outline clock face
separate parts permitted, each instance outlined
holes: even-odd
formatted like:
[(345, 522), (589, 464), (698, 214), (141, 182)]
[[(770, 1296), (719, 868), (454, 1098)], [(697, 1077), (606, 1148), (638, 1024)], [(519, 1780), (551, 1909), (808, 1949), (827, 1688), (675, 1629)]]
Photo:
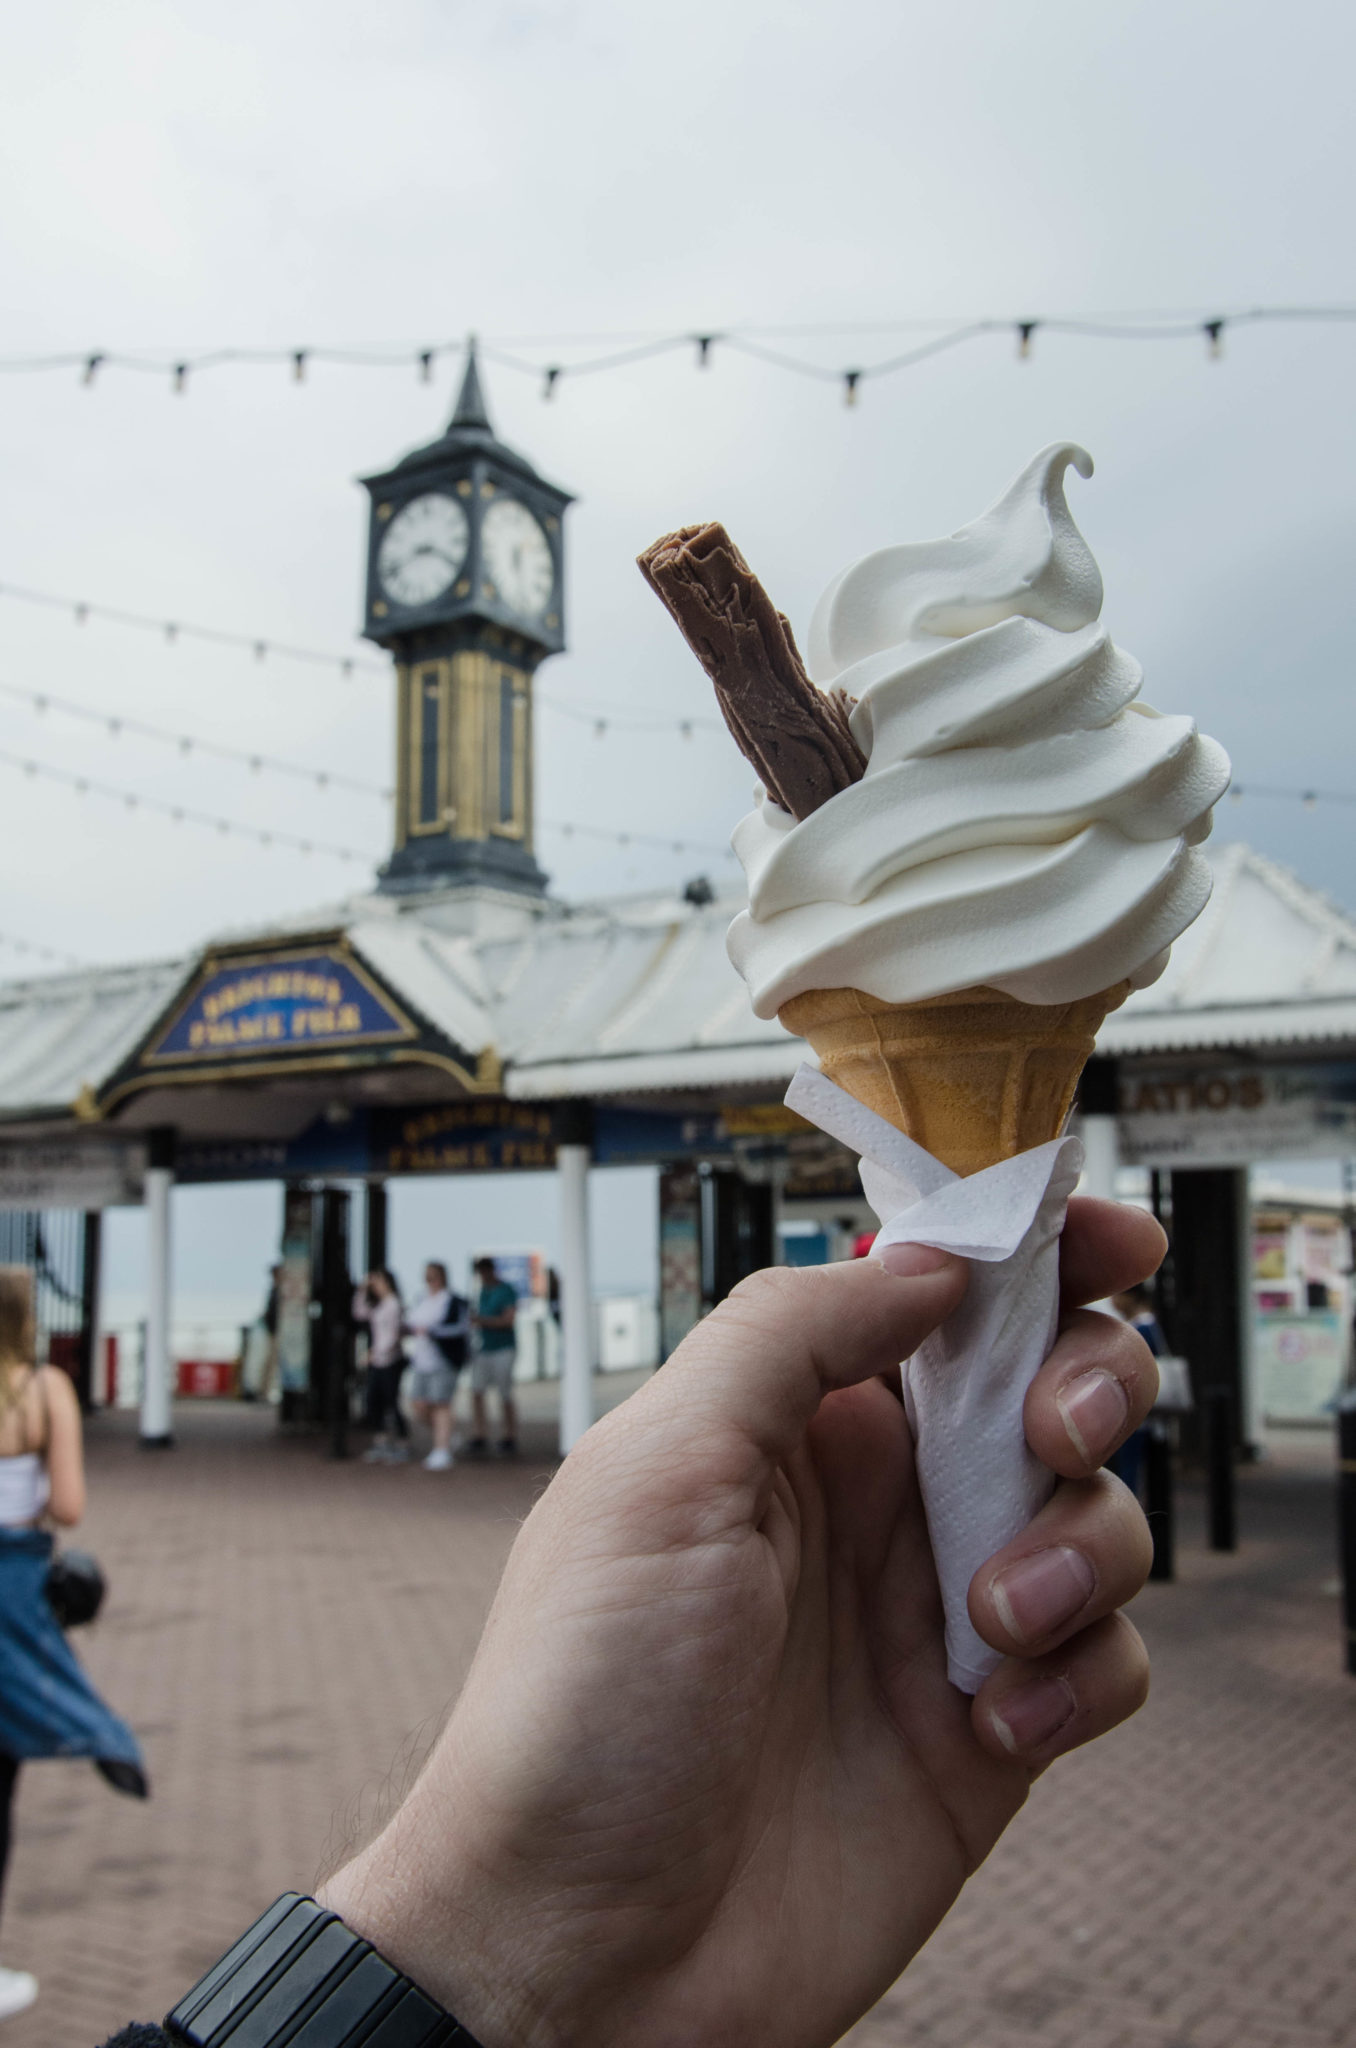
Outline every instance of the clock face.
[(409, 501), (391, 521), (378, 548), (376, 567), (378, 580), (385, 594), (402, 607), (417, 608), (431, 603), (451, 585), (465, 562), (469, 541), (469, 526), (466, 512), (457, 500), (441, 493), (428, 493)]
[(520, 500), (509, 496), (495, 497), (484, 514), (481, 543), (483, 567), (499, 596), (513, 611), (532, 619), (545, 613), (554, 585), (554, 564), (549, 541), (539, 521)]

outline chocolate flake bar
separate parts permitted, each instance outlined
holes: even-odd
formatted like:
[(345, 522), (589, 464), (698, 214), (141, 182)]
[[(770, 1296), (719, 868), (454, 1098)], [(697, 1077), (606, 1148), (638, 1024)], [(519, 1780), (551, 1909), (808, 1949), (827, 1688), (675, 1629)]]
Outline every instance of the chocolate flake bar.
[(683, 528), (656, 541), (637, 559), (640, 570), (672, 615), (713, 684), (726, 725), (775, 802), (801, 820), (864, 774), (866, 761), (848, 726), (848, 701), (839, 693), (820, 692), (807, 675), (787, 619), (777, 610), (722, 525), (714, 522)]

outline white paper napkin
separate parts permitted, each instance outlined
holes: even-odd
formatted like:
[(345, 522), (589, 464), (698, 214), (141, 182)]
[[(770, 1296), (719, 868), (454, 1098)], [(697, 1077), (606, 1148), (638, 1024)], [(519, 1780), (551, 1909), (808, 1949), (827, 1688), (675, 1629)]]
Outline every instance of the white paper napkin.
[(945, 1614), (949, 1677), (958, 1688), (972, 1694), (1001, 1659), (974, 1631), (967, 1612), (967, 1589), (976, 1570), (1026, 1525), (1053, 1490), (1054, 1476), (1027, 1447), (1021, 1418), (1025, 1392), (1053, 1344), (1058, 1318), (1058, 1249), (1068, 1201), (1082, 1168), (1082, 1145), (1074, 1138), (1057, 1139), (963, 1179), (813, 1068), (801, 1065), (785, 1097), (788, 1106), (860, 1155), (863, 1188), (882, 1225), (872, 1255), (895, 1243), (939, 1247), (974, 1262), (961, 1306), (903, 1367), (904, 1395)]

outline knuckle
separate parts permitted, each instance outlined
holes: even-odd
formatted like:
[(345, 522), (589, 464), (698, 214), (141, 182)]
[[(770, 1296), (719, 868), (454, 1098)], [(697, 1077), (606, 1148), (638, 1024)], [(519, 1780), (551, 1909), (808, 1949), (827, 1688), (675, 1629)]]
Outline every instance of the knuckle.
[(1062, 1320), (1060, 1346), (1064, 1354), (1064, 1378), (1073, 1378), (1095, 1367), (1102, 1369), (1120, 1381), (1136, 1420), (1142, 1419), (1156, 1397), (1160, 1378), (1156, 1361), (1142, 1335), (1127, 1324), (1101, 1312), (1081, 1308)]
[(1159, 1389), (1159, 1373), (1157, 1363), (1142, 1335), (1128, 1326), (1123, 1326), (1109, 1338), (1106, 1359), (1107, 1367), (1122, 1384), (1134, 1418), (1139, 1421), (1152, 1405)]
[(1098, 1474), (1100, 1505), (1108, 1519), (1104, 1539), (1112, 1564), (1110, 1576), (1116, 1585), (1127, 1589), (1121, 1597), (1131, 1597), (1144, 1583), (1153, 1559), (1153, 1539), (1141, 1505), (1129, 1488), (1112, 1473), (1104, 1471)]
[(1128, 1715), (1138, 1711), (1145, 1703), (1150, 1692), (1151, 1669), (1147, 1648), (1139, 1632), (1124, 1614), (1118, 1612), (1109, 1619), (1114, 1628), (1115, 1688), (1123, 1713)]
[(718, 1316), (733, 1307), (750, 1310), (761, 1318), (786, 1314), (799, 1315), (807, 1310), (805, 1274), (797, 1269), (788, 1267), (762, 1268), (743, 1278), (713, 1313)]

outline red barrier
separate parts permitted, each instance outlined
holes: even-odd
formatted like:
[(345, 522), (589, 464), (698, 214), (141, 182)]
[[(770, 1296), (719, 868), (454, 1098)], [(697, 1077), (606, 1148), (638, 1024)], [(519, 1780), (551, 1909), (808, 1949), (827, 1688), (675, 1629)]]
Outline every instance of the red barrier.
[(73, 1380), (77, 1379), (79, 1371), (81, 1338), (79, 1332), (52, 1332), (48, 1340), (48, 1360), (51, 1365), (67, 1373)]
[(222, 1398), (234, 1395), (236, 1367), (235, 1361), (178, 1360), (177, 1365), (177, 1392), (180, 1397), (193, 1398)]

